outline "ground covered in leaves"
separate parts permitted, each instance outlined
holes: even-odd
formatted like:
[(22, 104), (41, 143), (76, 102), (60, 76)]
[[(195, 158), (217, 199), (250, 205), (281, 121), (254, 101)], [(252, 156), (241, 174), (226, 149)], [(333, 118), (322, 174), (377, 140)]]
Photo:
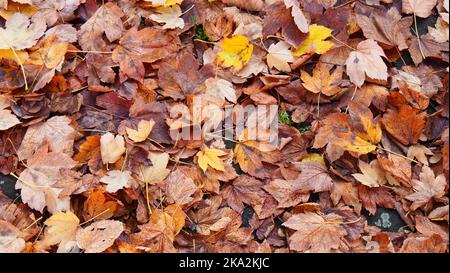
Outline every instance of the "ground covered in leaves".
[[(0, 172), (16, 180), (17, 198), (0, 192), (0, 252), (356, 252), (448, 252), (448, 173), (449, 165), (448, 46), (449, 0), (122, 0), (110, 1), (80, 0), (0, 0)], [(276, 143), (250, 137), (251, 127), (238, 132), (234, 113), (221, 116), (206, 115), (190, 120), (179, 117), (196, 111), (195, 103), (200, 97), (201, 107), (214, 106), (223, 109), (261, 105), (278, 107), (276, 113), (253, 111), (244, 116), (249, 125), (260, 116), (266, 116), (278, 126), (275, 132), (258, 129), (258, 135), (277, 135)], [(375, 225), (368, 219), (381, 209), (395, 211), (405, 225), (398, 230), (387, 230), (389, 219), (383, 216)], [(186, 129), (207, 125), (220, 134), (205, 130), (199, 139), (184, 139), (179, 133)], [(232, 119), (229, 127), (220, 122)]]

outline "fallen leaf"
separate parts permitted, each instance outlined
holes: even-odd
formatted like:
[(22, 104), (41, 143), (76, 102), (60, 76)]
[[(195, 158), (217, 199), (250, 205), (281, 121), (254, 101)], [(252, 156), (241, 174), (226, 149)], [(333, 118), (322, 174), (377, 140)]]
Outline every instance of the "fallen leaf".
[(163, 29), (173, 29), (178, 28), (183, 29), (185, 25), (184, 20), (180, 17), (182, 14), (181, 8), (177, 5), (175, 5), (171, 7), (160, 7), (156, 9), (157, 14), (150, 14), (149, 18), (159, 23), (163, 23)]
[(17, 152), (20, 161), (31, 157), (33, 153), (43, 145), (47, 143), (52, 152), (60, 152), (70, 156), (73, 154), (73, 147), (75, 136), (75, 130), (70, 126), (71, 120), (68, 116), (55, 116), (50, 118), (45, 122), (30, 126), (27, 131)]
[(217, 55), (216, 62), (220, 65), (226, 68), (233, 67), (236, 71), (240, 71), (247, 62), (249, 61), (253, 51), (253, 46), (248, 40), (245, 36), (240, 35), (236, 35), (230, 38), (224, 38), (220, 44), (221, 50)]
[(47, 227), (44, 234), (43, 239), (39, 242), (45, 246), (50, 246), (58, 244), (61, 247), (72, 241), (75, 241), (76, 233), (78, 229), (79, 225), (79, 220), (76, 215), (69, 211), (70, 212), (61, 212), (53, 215), (44, 222)]
[(319, 54), (323, 54), (329, 50), (334, 46), (334, 43), (330, 41), (326, 41), (332, 34), (333, 30), (323, 26), (314, 24), (309, 26), (309, 34), (308, 38), (304, 41), (300, 45), (293, 53), (294, 56), (299, 57), (303, 55), (312, 53)]
[(340, 222), (343, 221), (342, 217), (333, 213), (321, 216), (315, 213), (309, 212), (298, 214), (296, 214), (290, 217), (283, 225), (290, 229), (295, 230), (295, 233), (289, 237), (289, 245), (290, 249), (301, 252), (329, 252), (332, 250), (338, 250), (341, 246), (343, 244), (342, 239), (347, 234), (346, 230), (342, 227)]
[(36, 20), (30, 23), (30, 19), (25, 15), (17, 12), (13, 15), (6, 21), (5, 28), (0, 28), (0, 49), (9, 49), (20, 50), (29, 48), (36, 44), (38, 39), (43, 35), (46, 29), (46, 24), (44, 20)]
[(180, 205), (185, 205), (191, 202), (193, 199), (192, 195), (197, 192), (197, 188), (193, 180), (178, 169), (171, 172), (167, 179), (166, 194), (167, 192), (167, 201), (171, 203), (176, 203)]
[(320, 63), (314, 68), (312, 76), (303, 70), (301, 73), (301, 78), (303, 82), (302, 84), (307, 90), (312, 92), (316, 94), (321, 93), (327, 96), (332, 96), (340, 92), (339, 84), (341, 83), (343, 70), (339, 67), (334, 70), (331, 74), (328, 68), (325, 64)]
[(437, 2), (437, 0), (402, 0), (402, 12), (408, 14), (414, 14), (419, 17), (425, 18), (430, 16), (434, 7), (436, 6)]
[(0, 220), (0, 252), (3, 253), (18, 253), (22, 252), (25, 248), (25, 243), (24, 239), (20, 238), (20, 230), (19, 230), (13, 225), (6, 221), (2, 220)]
[(130, 187), (132, 181), (131, 172), (127, 171), (112, 170), (107, 173), (107, 175), (101, 178), (100, 181), (106, 184), (106, 190), (111, 193), (114, 193), (121, 189)]
[(447, 184), (446, 180), (443, 174), (436, 177), (432, 170), (428, 166), (423, 166), (420, 175), (420, 180), (414, 179), (412, 181), (412, 185), (415, 192), (406, 196), (406, 200), (407, 199), (413, 202), (410, 209), (414, 210), (425, 205), (433, 199), (435, 198), (439, 198), (445, 195), (445, 188)]
[(407, 105), (402, 105), (400, 109), (389, 109), (384, 115), (381, 120), (384, 127), (394, 138), (404, 145), (417, 144), (422, 131), (425, 126), (426, 112), (419, 113), (411, 107)]
[(152, 120), (142, 120), (140, 121), (139, 121), (137, 130), (126, 127), (126, 131), (129, 138), (135, 142), (142, 142), (146, 140), (150, 134), (155, 124), (156, 123)]
[(271, 45), (268, 50), (267, 61), (269, 68), (275, 67), (277, 69), (282, 72), (290, 72), (291, 70), (290, 65), (287, 63), (291, 63), (294, 62), (294, 58), (290, 49), (289, 50), (290, 46), (287, 42), (280, 41), (280, 42)]
[(212, 149), (208, 147), (203, 147), (205, 148), (197, 153), (198, 163), (199, 166), (205, 173), (208, 168), (208, 166), (209, 166), (214, 169), (221, 171), (225, 171), (224, 167), (223, 162), (219, 157), (227, 154), (226, 152), (216, 149)]
[(84, 228), (79, 229), (76, 234), (76, 239), (77, 243), (80, 248), (85, 250), (85, 253), (99, 253), (104, 251), (108, 248), (113, 245), (114, 241), (119, 237), (124, 230), (124, 226), (122, 222), (111, 220), (103, 220), (91, 224)]
[(382, 48), (372, 39), (368, 39), (358, 44), (356, 51), (352, 51), (349, 56), (346, 62), (347, 71), (347, 75), (350, 77), (350, 81), (360, 87), (364, 84), (367, 75), (369, 78), (379, 80), (387, 80), (388, 75), (387, 72), (387, 67), (382, 58), (382, 57), (386, 57), (384, 52)]
[(124, 138), (122, 136), (118, 135), (114, 137), (113, 133), (107, 133), (101, 136), (100, 141), (101, 156), (104, 164), (113, 163), (115, 163), (122, 155), (126, 151)]

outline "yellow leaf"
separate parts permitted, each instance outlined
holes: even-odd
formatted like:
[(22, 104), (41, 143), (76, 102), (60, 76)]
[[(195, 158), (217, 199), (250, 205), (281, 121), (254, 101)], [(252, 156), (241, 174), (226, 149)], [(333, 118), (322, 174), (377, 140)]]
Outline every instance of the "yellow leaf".
[(239, 72), (243, 67), (249, 60), (252, 55), (253, 50), (253, 46), (245, 36), (241, 35), (236, 35), (231, 38), (224, 38), (220, 45), (222, 51), (217, 54), (216, 62), (220, 65), (227, 68), (232, 67)]
[(138, 124), (138, 129), (136, 130), (126, 127), (126, 131), (128, 135), (129, 138), (135, 142), (142, 142), (146, 140), (150, 134), (155, 124), (156, 123), (152, 120), (148, 121), (149, 120), (141, 120)]
[(71, 212), (60, 212), (55, 214), (45, 221), (45, 223), (48, 227), (45, 234), (42, 242), (45, 245), (53, 245), (58, 244), (62, 242), (67, 242), (75, 240), (76, 233), (79, 224), (79, 220), (77, 216)]
[(184, 1), (182, 0), (144, 0), (144, 2), (150, 2), (150, 6), (153, 7), (168, 7), (173, 6), (179, 4), (180, 4)]
[(223, 156), (227, 154), (227, 153), (217, 149), (211, 149), (207, 147), (206, 146), (203, 150), (198, 152), (197, 154), (198, 160), (198, 164), (203, 171), (206, 172), (208, 165), (214, 169), (221, 171), (225, 171), (225, 169), (222, 161), (219, 157), (219, 156)]
[[(12, 60), (17, 62), (17, 59), (12, 49), (0, 49), (0, 59), (7, 59)], [(26, 51), (18, 51), (16, 50), (17, 57), (18, 57), (22, 64), (30, 57)]]
[(308, 154), (304, 159), (303, 157), (302, 162), (317, 162), (323, 165), (326, 165), (324, 159), (322, 155), (315, 153), (310, 153), (312, 154)]
[(298, 57), (306, 54), (311, 53), (323, 54), (329, 50), (334, 46), (334, 43), (330, 41), (324, 41), (332, 35), (332, 29), (320, 25), (314, 24), (309, 26), (309, 36), (293, 53), (294, 56)]

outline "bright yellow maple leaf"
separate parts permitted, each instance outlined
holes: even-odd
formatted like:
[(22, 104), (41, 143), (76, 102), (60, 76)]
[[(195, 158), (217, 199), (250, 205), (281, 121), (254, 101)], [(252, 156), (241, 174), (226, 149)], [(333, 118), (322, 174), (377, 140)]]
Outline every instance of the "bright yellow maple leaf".
[(245, 36), (241, 35), (236, 35), (230, 38), (224, 38), (220, 45), (222, 51), (217, 54), (216, 62), (220, 65), (227, 68), (234, 67), (238, 71), (242, 69), (243, 67), (249, 60), (252, 55), (253, 50), (253, 46)]
[(209, 165), (211, 167), (214, 169), (221, 171), (225, 171), (225, 169), (222, 160), (218, 157), (226, 155), (227, 153), (217, 149), (213, 149), (206, 147), (205, 148), (198, 152), (197, 154), (198, 160), (198, 164), (203, 171), (205, 173)]
[(330, 41), (324, 41), (328, 38), (332, 36), (332, 32), (333, 30), (321, 25), (314, 24), (309, 26), (309, 36), (292, 54), (297, 57), (310, 53), (323, 54), (329, 50), (334, 46), (334, 43)]

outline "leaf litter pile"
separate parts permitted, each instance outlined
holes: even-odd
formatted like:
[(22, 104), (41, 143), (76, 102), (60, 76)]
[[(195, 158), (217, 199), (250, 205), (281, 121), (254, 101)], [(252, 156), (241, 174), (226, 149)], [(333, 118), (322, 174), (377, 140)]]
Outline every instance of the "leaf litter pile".
[[(448, 178), (449, 160), (448, 52), (449, 0), (143, 0), (94, 1), (89, 0), (0, 0), (0, 172), (18, 179), (14, 187), (21, 196), (15, 199), (0, 192), (0, 252), (257, 252), (261, 253), (310, 252), (448, 252)], [(198, 140), (185, 140), (172, 133), (194, 125), (181, 121), (174, 108), (184, 107), (192, 113), (193, 99), (199, 98), (222, 109), (239, 106), (277, 105), (277, 144), (249, 138), (247, 129), (231, 138), (204, 135)], [(388, 231), (368, 224), (367, 218), (380, 208), (396, 211), (406, 225), (397, 231)], [(194, 122), (198, 125), (215, 122), (214, 117), (204, 116)], [(233, 130), (222, 125), (219, 131)]]

